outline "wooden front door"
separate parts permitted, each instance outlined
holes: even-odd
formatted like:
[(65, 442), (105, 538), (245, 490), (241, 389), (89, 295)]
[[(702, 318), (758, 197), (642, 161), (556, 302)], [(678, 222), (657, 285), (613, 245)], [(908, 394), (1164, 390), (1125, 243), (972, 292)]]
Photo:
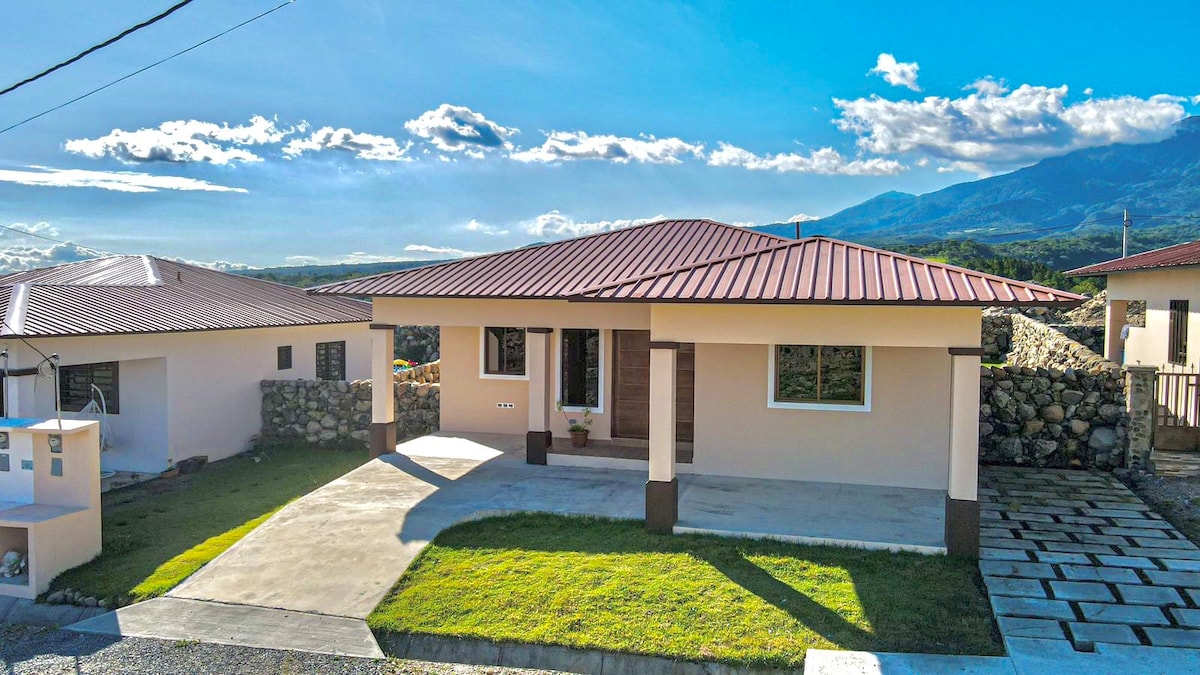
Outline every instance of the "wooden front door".
[[(649, 331), (614, 331), (614, 410), (612, 424), (613, 437), (648, 440), (649, 435), (649, 388), (650, 336)], [(686, 344), (681, 346), (677, 355), (676, 423), (678, 441), (690, 443), (693, 439), (694, 363), (694, 345)]]

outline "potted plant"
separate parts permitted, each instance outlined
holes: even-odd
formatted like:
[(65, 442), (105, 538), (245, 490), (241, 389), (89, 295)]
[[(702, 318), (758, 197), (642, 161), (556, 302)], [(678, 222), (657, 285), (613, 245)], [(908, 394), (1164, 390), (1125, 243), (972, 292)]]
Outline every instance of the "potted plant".
[(556, 405), (557, 410), (562, 413), (568, 424), (568, 430), (570, 434), (573, 447), (586, 447), (588, 443), (588, 436), (592, 421), (590, 408), (582, 408), (582, 418), (575, 418), (569, 417), (564, 408), (563, 404), (560, 400)]

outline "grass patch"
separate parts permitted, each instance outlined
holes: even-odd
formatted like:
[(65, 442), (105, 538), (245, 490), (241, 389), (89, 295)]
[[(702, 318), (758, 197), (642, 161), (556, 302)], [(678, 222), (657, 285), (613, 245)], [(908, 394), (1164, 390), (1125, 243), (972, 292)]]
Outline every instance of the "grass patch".
[(439, 534), (367, 620), (376, 633), (392, 631), (572, 646), (764, 667), (799, 667), (808, 648), (991, 655), (1003, 654), (975, 563), (964, 559), (696, 536), (653, 536), (639, 523), (536, 515), (518, 515), (461, 524)]
[(367, 461), (367, 450), (333, 450), (298, 444), (278, 446), (212, 463), (199, 473), (168, 479), (159, 479), (102, 495), (103, 547), (101, 555), (89, 563), (65, 572), (52, 583), (52, 591), (68, 587), (98, 598), (141, 600), (162, 595), (243, 537), (288, 503)]

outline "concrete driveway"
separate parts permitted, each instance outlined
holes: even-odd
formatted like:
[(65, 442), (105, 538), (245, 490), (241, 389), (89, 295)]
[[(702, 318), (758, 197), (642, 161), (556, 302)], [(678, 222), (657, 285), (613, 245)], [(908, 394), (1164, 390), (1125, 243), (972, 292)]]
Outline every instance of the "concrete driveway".
[(630, 518), (643, 517), (645, 475), (638, 472), (526, 465), (523, 438), (514, 436), (438, 434), (400, 444), (398, 453), (370, 462), (289, 505), (162, 598), (141, 603), (71, 626), (79, 632), (203, 641), (259, 647), (381, 657), (381, 653), (364, 621), (423, 547), (441, 530), (465, 519), (520, 510)]

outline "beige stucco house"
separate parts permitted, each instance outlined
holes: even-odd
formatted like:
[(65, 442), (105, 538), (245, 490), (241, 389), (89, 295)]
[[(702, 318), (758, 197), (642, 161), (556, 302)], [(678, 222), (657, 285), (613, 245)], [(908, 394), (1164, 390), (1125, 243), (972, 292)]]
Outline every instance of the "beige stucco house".
[[(0, 396), (7, 418), (57, 416), (101, 421), (103, 470), (154, 474), (185, 458), (202, 454), (214, 461), (244, 451), (261, 427), (261, 381), (265, 379), (364, 379), (370, 372), (370, 305), (353, 299), (312, 297), (300, 289), (149, 256), (113, 256), (0, 276), (0, 379)], [(58, 365), (56, 390), (52, 364)]]
[[(555, 411), (560, 401), (573, 419), (591, 411), (593, 454), (641, 445), (647, 458), (646, 521), (652, 531), (671, 532), (678, 516), (678, 473), (929, 489), (945, 493), (946, 546), (952, 553), (975, 553), (978, 534), (977, 467), (981, 308), (986, 305), (1073, 304), (1082, 298), (1054, 290), (822, 237), (790, 240), (706, 220), (670, 221), (323, 286), (310, 293), (371, 296), (375, 331), (373, 373), (377, 379), (390, 375), (392, 327), (417, 317), (441, 327), (441, 429), (452, 432), (489, 432), (526, 435), (527, 461), (540, 465), (568, 456), (567, 420)], [(385, 394), (374, 399), (373, 451), (391, 451), (395, 444), (393, 404)]]

